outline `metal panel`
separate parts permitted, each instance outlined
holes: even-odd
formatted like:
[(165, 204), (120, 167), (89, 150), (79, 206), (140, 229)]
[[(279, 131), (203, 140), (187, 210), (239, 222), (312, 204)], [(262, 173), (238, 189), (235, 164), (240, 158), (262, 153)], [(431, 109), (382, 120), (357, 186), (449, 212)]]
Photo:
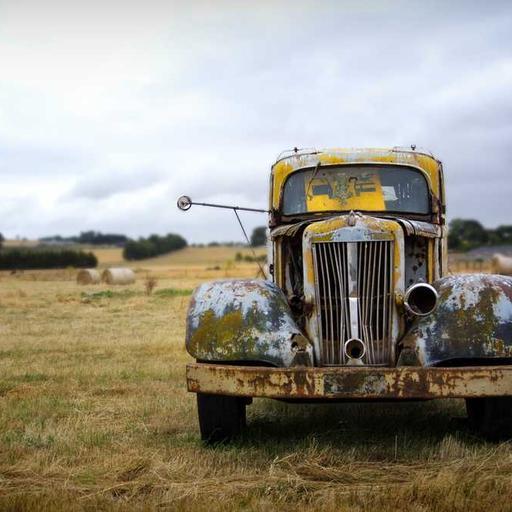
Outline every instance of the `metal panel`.
[(397, 368), (353, 367), (321, 368), (283, 368), (253, 367), (192, 363), (187, 366), (187, 385), (190, 392), (253, 397), (263, 397), (283, 399), (344, 399), (348, 400), (457, 398), (491, 396), (512, 396), (512, 366), (437, 368), (405, 367)]
[(496, 358), (512, 362), (512, 278), (489, 274), (468, 274), (444, 277), (433, 284), (439, 293), (439, 303), (437, 308), (432, 314), (418, 319), (402, 339), (403, 347), (400, 357), (401, 362), (408, 360), (423, 366), (443, 365), (454, 360), (458, 365), (471, 360), (493, 364), (491, 359)]
[(280, 288), (273, 283), (263, 280), (225, 280), (201, 284), (193, 293), (187, 318), (186, 343), (187, 350), (192, 357), (205, 361), (251, 361), (264, 362), (280, 366), (289, 366), (295, 364), (301, 348), (309, 360), (313, 361), (313, 348), (302, 334), (296, 323), (285, 296)]
[(360, 338), (366, 344), (367, 350), (362, 363), (369, 365), (381, 365), (390, 363), (393, 355), (392, 347), (391, 326), (393, 284), (393, 242), (389, 240), (374, 240), (361, 242), (322, 242), (313, 244), (316, 296), (321, 345), (320, 361), (321, 365), (342, 365), (347, 363), (343, 348), (346, 341), (351, 338)]

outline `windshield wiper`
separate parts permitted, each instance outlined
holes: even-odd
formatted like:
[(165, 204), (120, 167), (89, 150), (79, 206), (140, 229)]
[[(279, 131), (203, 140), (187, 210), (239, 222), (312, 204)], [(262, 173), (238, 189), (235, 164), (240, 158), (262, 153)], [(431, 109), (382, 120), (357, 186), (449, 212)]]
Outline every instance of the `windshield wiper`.
[(309, 194), (312, 183), (316, 176), (318, 172), (320, 165), (321, 167), (321, 162), (319, 161), (315, 167), (315, 168), (311, 177), (308, 183), (308, 185), (306, 189), (306, 197), (308, 198), (310, 197)]

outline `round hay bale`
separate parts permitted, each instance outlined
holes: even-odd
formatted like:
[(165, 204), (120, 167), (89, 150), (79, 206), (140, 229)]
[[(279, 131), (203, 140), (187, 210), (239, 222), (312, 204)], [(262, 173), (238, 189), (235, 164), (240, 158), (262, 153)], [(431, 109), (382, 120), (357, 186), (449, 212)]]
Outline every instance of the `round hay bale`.
[(505, 275), (512, 275), (512, 257), (508, 257), (501, 254), (495, 254), (492, 259), (492, 269), (493, 273)]
[(109, 268), (104, 271), (102, 275), (102, 281), (108, 284), (113, 285), (122, 285), (133, 284), (135, 281), (135, 274), (132, 269), (126, 268)]
[(100, 273), (94, 269), (80, 269), (77, 275), (77, 283), (81, 285), (96, 284), (100, 283), (101, 279)]

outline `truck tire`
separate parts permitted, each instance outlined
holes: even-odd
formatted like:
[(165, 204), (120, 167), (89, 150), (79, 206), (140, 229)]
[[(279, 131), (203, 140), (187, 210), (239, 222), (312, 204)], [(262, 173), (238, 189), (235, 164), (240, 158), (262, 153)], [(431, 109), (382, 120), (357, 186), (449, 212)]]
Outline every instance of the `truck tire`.
[(470, 427), (479, 434), (491, 441), (497, 441), (512, 438), (512, 397), (492, 397), (470, 398), (466, 399), (466, 406)]
[(246, 405), (247, 401), (242, 398), (230, 396), (197, 393), (197, 405), (201, 439), (208, 444), (212, 444), (228, 442), (239, 435), (246, 425)]

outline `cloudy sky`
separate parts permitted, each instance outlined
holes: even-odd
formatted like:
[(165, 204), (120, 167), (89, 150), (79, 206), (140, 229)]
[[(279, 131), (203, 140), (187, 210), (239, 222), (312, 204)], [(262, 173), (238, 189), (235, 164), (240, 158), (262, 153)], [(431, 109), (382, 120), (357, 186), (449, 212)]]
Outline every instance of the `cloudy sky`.
[[(176, 197), (185, 193), (197, 200), (266, 207), (269, 166), (280, 151), (294, 147), (417, 145), (432, 151), (443, 161), (447, 175), (448, 217), (477, 217), (488, 227), (512, 222), (512, 2), (486, 1), (230, 1), (0, 0), (0, 231), (6, 236), (36, 237), (58, 233), (68, 235), (89, 229), (140, 235), (178, 231), (194, 242), (242, 239), (232, 212), (194, 208), (186, 214), (175, 209)], [(266, 221), (262, 214), (244, 214), (249, 229)]]

